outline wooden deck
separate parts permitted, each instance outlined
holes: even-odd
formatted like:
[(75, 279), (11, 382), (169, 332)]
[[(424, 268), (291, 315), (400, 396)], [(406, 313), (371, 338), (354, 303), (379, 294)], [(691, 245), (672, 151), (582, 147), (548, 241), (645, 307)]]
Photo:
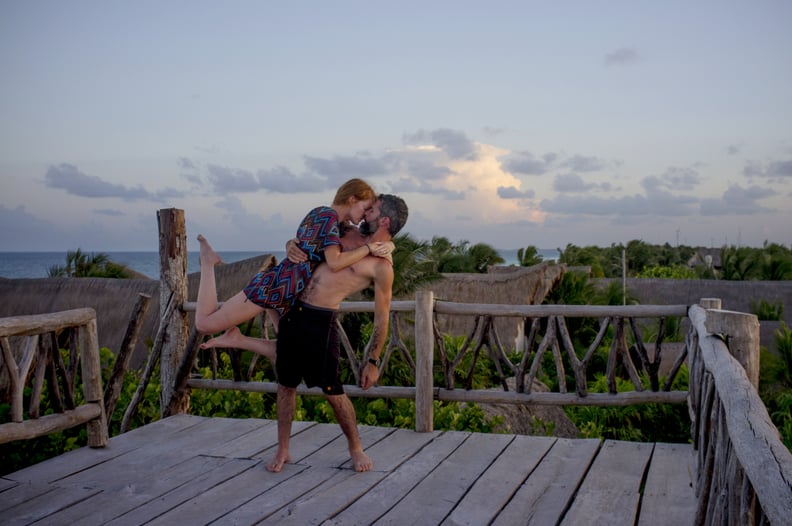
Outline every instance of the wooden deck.
[(458, 432), (417, 433), (410, 430), (360, 426), (362, 440), (375, 465), (375, 471), (359, 474), (350, 469), (344, 438), (337, 425), (295, 422), (291, 444), (293, 461), (278, 475), (263, 469), (276, 444), (276, 423), (272, 420), (209, 418), (181, 415), (162, 420), (111, 439), (106, 449), (82, 448), (0, 478), (0, 522), (6, 526), (21, 524), (63, 525), (218, 524), (474, 524), (555, 524), (674, 525), (691, 523), (695, 512), (693, 458), (690, 445), (641, 443)]

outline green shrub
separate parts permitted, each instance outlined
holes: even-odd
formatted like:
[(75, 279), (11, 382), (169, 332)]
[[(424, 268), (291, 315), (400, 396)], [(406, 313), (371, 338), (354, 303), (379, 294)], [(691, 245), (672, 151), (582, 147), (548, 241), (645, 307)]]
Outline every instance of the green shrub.
[(763, 299), (757, 302), (755, 301), (750, 301), (750, 307), (751, 313), (755, 314), (761, 321), (781, 321), (783, 318), (783, 311), (784, 309), (783, 302), (779, 301), (774, 301), (772, 304)]
[(695, 270), (683, 265), (666, 266), (656, 265), (646, 267), (635, 277), (642, 278), (653, 278), (676, 279), (697, 279), (698, 276)]
[(778, 429), (784, 443), (788, 448), (792, 449), (792, 330), (782, 322), (780, 328), (775, 331), (775, 342), (778, 351), (777, 355), (763, 350), (760, 362), (760, 393), (774, 424)]
[[(690, 440), (690, 421), (687, 404), (646, 403), (627, 406), (610, 407), (592, 406), (567, 406), (565, 410), (570, 419), (578, 426), (581, 438), (597, 438), (649, 442), (660, 442), (685, 443)], [(688, 384), (687, 368), (683, 366), (679, 371), (672, 385), (673, 390), (687, 390)], [(590, 392), (608, 392), (606, 376), (598, 373), (594, 382), (589, 385)], [(630, 391), (635, 388), (630, 381), (617, 377), (617, 391)], [(644, 385), (648, 388), (648, 380), (644, 377)]]

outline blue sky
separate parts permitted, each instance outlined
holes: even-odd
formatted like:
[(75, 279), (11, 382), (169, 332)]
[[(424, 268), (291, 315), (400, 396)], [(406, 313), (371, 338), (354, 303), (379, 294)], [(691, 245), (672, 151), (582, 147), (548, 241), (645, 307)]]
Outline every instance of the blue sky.
[(280, 250), (308, 209), (331, 201), (336, 187), (350, 177), (365, 177), (378, 191), (401, 195), (411, 208), (405, 231), (424, 241), (437, 235), (502, 248), (607, 245), (638, 239), (651, 243), (761, 246), (765, 240), (790, 245), (792, 218), (792, 3), (780, 0), (737, 1), (381, 2), (35, 1), (3, 0), (0, 13), (0, 250), (157, 250), (157, 209), (175, 207), (185, 210), (190, 250), (196, 249), (195, 235), (202, 232), (220, 250)]

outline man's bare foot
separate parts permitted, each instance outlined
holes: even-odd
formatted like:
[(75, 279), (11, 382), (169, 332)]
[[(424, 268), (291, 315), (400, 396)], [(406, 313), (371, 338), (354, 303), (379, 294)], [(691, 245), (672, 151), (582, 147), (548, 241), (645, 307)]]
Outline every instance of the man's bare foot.
[(220, 255), (216, 253), (203, 235), (201, 233), (197, 236), (200, 246), (200, 260), (201, 264), (208, 264), (213, 266), (222, 263)]
[(364, 451), (359, 450), (357, 451), (350, 451), (353, 467), (356, 472), (365, 472), (370, 471), (373, 467), (373, 463), (371, 459), (366, 455)]
[(238, 327), (235, 326), (229, 329), (219, 336), (210, 339), (200, 345), (200, 349), (206, 349), (218, 347), (221, 348), (240, 348), (240, 343), (243, 341), (244, 337)]
[(271, 472), (276, 473), (280, 472), (282, 469), (284, 464), (292, 462), (288, 452), (284, 455), (278, 452), (272, 460), (267, 464), (266, 469)]

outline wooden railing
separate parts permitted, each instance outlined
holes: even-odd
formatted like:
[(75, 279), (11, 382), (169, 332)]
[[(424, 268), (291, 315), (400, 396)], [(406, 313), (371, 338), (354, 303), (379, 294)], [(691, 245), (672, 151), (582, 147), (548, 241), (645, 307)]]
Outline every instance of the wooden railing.
[[(399, 354), (413, 375), (414, 386), (378, 386), (365, 390), (353, 385), (343, 386), (350, 396), (377, 398), (407, 398), (416, 400), (416, 431), (431, 431), (433, 426), (433, 401), (554, 405), (588, 405), (621, 406), (639, 403), (686, 403), (688, 391), (671, 391), (671, 385), (687, 353), (686, 348), (679, 354), (662, 386), (658, 375), (667, 318), (686, 318), (687, 307), (683, 305), (661, 306), (605, 306), (468, 304), (434, 301), (431, 290), (417, 293), (415, 301), (399, 301), (392, 304), (389, 342), (383, 353), (381, 371), (387, 369), (395, 354)], [(459, 350), (452, 353), (447, 347), (435, 314), (475, 316), (474, 326)], [(529, 329), (521, 352), (510, 356), (496, 332), (494, 320), (497, 316), (528, 320)], [(609, 332), (613, 333), (607, 352), (606, 376), (610, 393), (590, 393), (587, 385), (591, 360)], [(238, 382), (214, 379), (187, 379), (186, 386), (193, 388), (230, 389), (259, 392), (277, 392), (276, 382)], [(569, 319), (596, 318), (599, 324), (595, 337), (583, 351), (575, 350), (567, 324)], [(477, 363), (484, 353), (498, 373), (502, 390), (471, 389), (470, 381)], [(362, 357), (351, 347), (339, 321), (345, 355), (358, 383)], [(644, 342), (643, 331), (647, 319), (659, 319), (651, 357)], [(543, 373), (554, 377), (559, 388), (557, 392), (538, 391), (536, 382)], [(345, 302), (340, 309), (345, 312), (373, 312), (373, 302)], [(633, 386), (633, 390), (617, 392), (616, 377), (619, 366), (627, 372)], [(445, 385), (434, 386), (435, 357), (439, 359)], [(322, 394), (318, 388), (301, 387), (297, 390), (303, 394)], [(568, 386), (565, 362), (571, 369), (575, 385)], [(648, 371), (649, 389), (643, 385), (639, 370)], [(543, 361), (551, 356), (552, 371), (544, 372)], [(414, 319), (413, 330), (405, 331), (406, 318)], [(509, 389), (507, 378), (514, 378), (515, 389)], [(192, 360), (184, 361), (184, 367), (192, 367)], [(185, 310), (194, 310), (194, 304), (186, 304)], [(405, 341), (404, 332), (415, 336)], [(634, 363), (633, 354), (638, 356), (639, 364)]]
[[(734, 343), (734, 337), (727, 332), (712, 333), (713, 318), (717, 318), (724, 311), (707, 311), (699, 306), (692, 306), (689, 312), (692, 325), (688, 338), (688, 348), (693, 351), (689, 359), (689, 390), (693, 445), (697, 452), (697, 478), (696, 491), (698, 506), (695, 524), (771, 524), (775, 525), (792, 524), (792, 454), (784, 445), (745, 367), (731, 354), (726, 342)], [(732, 318), (740, 313), (725, 313)]]
[[(8, 375), (11, 405), (11, 421), (0, 425), (0, 443), (32, 438), (64, 430), (85, 423), (88, 431), (88, 444), (92, 447), (105, 447), (109, 438), (104, 408), (95, 310), (83, 308), (53, 313), (4, 318), (0, 319), (0, 345), (5, 369)], [(40, 417), (40, 405), (45, 378), (51, 405), (57, 412)], [(75, 381), (79, 366), (82, 378), (84, 403), (75, 405)], [(27, 414), (29, 418), (25, 419), (24, 393), (29, 377), (32, 383)], [(65, 363), (60, 351), (59, 336), (68, 342), (69, 360)], [(15, 356), (11, 338), (21, 339), (19, 358)]]

